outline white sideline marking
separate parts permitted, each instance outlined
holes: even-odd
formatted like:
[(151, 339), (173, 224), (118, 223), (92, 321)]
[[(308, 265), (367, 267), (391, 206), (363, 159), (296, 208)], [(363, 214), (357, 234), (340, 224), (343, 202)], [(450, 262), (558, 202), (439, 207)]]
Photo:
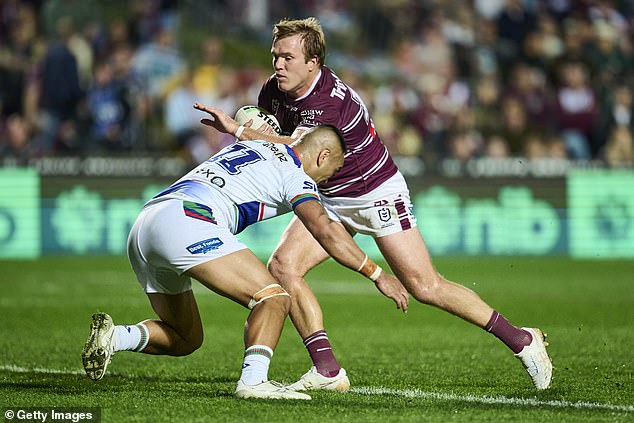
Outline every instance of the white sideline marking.
[(491, 404), (547, 407), (562, 408), (589, 409), (600, 409), (612, 411), (629, 412), (634, 412), (634, 405), (620, 405), (579, 401), (575, 402), (563, 400), (541, 400), (534, 398), (517, 398), (498, 396), (493, 397), (489, 396), (462, 395), (423, 391), (418, 389), (405, 389), (403, 390), (380, 387), (353, 387), (350, 392), (365, 395), (387, 395), (400, 396), (410, 398), (433, 399), (448, 401), (458, 401), (487, 404)]
[(38, 373), (51, 374), (74, 375), (82, 375), (86, 373), (82, 370), (56, 369), (40, 368), (39, 367), (33, 368), (27, 368), (14, 365), (0, 365), (0, 371), (6, 371), (16, 373)]
[[(534, 398), (517, 398), (498, 396), (493, 397), (489, 396), (463, 395), (424, 391), (417, 389), (393, 389), (382, 387), (353, 387), (350, 392), (363, 395), (388, 395), (424, 399), (433, 399), (445, 401), (457, 401), (486, 404), (530, 406), (561, 408), (588, 409), (597, 409), (621, 412), (634, 412), (634, 405), (621, 405), (580, 401), (575, 402), (563, 400), (541, 400)], [(16, 373), (36, 373), (51, 374), (74, 375), (84, 375), (84, 370), (57, 369), (43, 368), (38, 367), (34, 368), (29, 368), (13, 365), (0, 365), (0, 371)]]

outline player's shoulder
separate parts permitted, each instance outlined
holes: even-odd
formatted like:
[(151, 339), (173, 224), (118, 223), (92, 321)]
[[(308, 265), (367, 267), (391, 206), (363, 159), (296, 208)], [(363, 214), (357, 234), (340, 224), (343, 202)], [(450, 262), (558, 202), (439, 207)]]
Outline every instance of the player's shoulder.
[(333, 100), (345, 101), (349, 95), (350, 87), (338, 77), (330, 68), (323, 66), (321, 69), (321, 75), (313, 95), (308, 97), (308, 103), (320, 103), (334, 108), (338, 102)]
[(338, 76), (336, 75), (334, 71), (326, 66), (321, 66), (321, 73), (320, 80), (317, 85), (317, 90), (325, 93), (329, 93), (332, 88), (338, 83), (342, 83)]
[(262, 87), (261, 91), (264, 92), (271, 93), (279, 91), (277, 80), (275, 76), (275, 74), (271, 74), (265, 81), (262, 86)]
[(241, 141), (240, 143), (258, 151), (270, 160), (276, 163), (284, 165), (290, 169), (294, 169), (301, 168), (301, 162), (291, 147), (285, 144), (268, 142), (263, 140), (251, 140), (249, 141)]

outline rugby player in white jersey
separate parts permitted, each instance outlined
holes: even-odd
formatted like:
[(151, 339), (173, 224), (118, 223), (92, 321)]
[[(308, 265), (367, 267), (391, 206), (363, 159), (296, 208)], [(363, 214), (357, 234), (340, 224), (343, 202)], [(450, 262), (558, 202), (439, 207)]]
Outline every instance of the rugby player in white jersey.
[(325, 182), (343, 164), (344, 146), (341, 134), (334, 126), (322, 125), (311, 129), (290, 146), (262, 141), (251, 141), (230, 145), (197, 167), (146, 203), (131, 230), (128, 240), (128, 256), (133, 269), (159, 319), (127, 326), (115, 325), (107, 313), (93, 314), (90, 334), (81, 355), (87, 375), (95, 381), (102, 378), (114, 352), (125, 350), (154, 354), (179, 356), (191, 354), (203, 343), (203, 329), (189, 278), (194, 278), (210, 289), (250, 309), (245, 328), (245, 351), (242, 372), (235, 394), (243, 398), (311, 399), (308, 395), (268, 380), (268, 367), (291, 304), (289, 295), (268, 272), (265, 266), (235, 235), (251, 224), (292, 211), (335, 260), (375, 281), (377, 288), (405, 312), (408, 305), (408, 293), (396, 278), (384, 272), (361, 251), (343, 227), (329, 219), (318, 196), (317, 184)]
[[(279, 143), (290, 143), (309, 128), (319, 124), (332, 124), (342, 131), (347, 149), (343, 167), (319, 188), (323, 203), (330, 217), (342, 223), (349, 231), (372, 236), (390, 267), (412, 296), (420, 302), (438, 307), (492, 333), (511, 349), (524, 365), (537, 389), (546, 389), (551, 383), (552, 365), (545, 348), (544, 336), (538, 328), (520, 328), (511, 324), (470, 289), (446, 279), (435, 270), (423, 238), (417, 227), (408, 188), (375, 129), (368, 110), (357, 93), (338, 78), (324, 63), (326, 46), (322, 28), (315, 18), (299, 20), (283, 20), (274, 25), (272, 49), (274, 74), (263, 84), (257, 105), (272, 112), (280, 123), (284, 136), (267, 135), (264, 139)], [(294, 218), (283, 235), (281, 241), (269, 261), (269, 271), (291, 295), (290, 316), (310, 355), (314, 366), (292, 387), (299, 390), (320, 389), (347, 390), (350, 384), (345, 371), (336, 360), (324, 328), (322, 313), (318, 302), (304, 278), (308, 271), (328, 258), (328, 254), (311, 235), (300, 219)], [(201, 122), (224, 132), (237, 135), (240, 140), (257, 139), (258, 132), (240, 125), (220, 109), (210, 106), (200, 106), (201, 110), (208, 112), (213, 118)]]

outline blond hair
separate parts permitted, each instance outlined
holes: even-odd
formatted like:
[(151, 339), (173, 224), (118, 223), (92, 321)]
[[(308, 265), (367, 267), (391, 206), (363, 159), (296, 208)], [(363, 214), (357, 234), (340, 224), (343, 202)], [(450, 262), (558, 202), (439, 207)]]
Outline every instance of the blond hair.
[(308, 18), (295, 20), (283, 19), (273, 26), (273, 43), (283, 38), (299, 34), (303, 43), (303, 50), (306, 61), (317, 56), (320, 66), (324, 66), (326, 49), (325, 38), (322, 28), (318, 20), (312, 16)]

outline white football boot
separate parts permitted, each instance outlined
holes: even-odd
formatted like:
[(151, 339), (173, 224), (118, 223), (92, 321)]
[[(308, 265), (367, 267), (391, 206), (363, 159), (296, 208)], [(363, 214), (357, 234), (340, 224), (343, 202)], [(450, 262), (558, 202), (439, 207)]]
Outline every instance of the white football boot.
[(296, 382), (287, 387), (295, 391), (318, 390), (331, 390), (340, 392), (344, 392), (350, 390), (350, 382), (347, 376), (345, 369), (341, 368), (336, 376), (330, 377), (324, 376), (318, 372), (315, 365)]
[(539, 328), (521, 328), (531, 334), (532, 338), (532, 342), (526, 346), (518, 353), (514, 355), (520, 359), (531, 378), (535, 387), (539, 390), (547, 389), (550, 385), (552, 376), (552, 363), (547, 353), (546, 348), (548, 344), (544, 342), (545, 336)]
[(291, 390), (286, 386), (274, 381), (269, 381), (254, 385), (248, 385), (239, 380), (234, 394), (239, 398), (280, 399), (307, 400), (312, 399), (309, 395)]
[(82, 362), (87, 375), (92, 380), (100, 380), (104, 375), (107, 367), (114, 353), (114, 332), (115, 326), (111, 318), (108, 314), (100, 312), (92, 315), (92, 321), (90, 327), (90, 333), (82, 352)]

